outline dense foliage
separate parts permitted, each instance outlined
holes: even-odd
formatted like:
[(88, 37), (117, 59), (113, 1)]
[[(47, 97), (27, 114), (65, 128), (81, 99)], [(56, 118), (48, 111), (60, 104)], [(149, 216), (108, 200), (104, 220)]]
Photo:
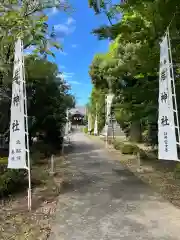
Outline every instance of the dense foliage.
[[(44, 136), (44, 140), (48, 145), (52, 145), (54, 147), (60, 147), (60, 138), (66, 118), (66, 109), (74, 107), (75, 101), (73, 96), (69, 92), (69, 86), (64, 80), (60, 78), (57, 65), (44, 59), (39, 58), (32, 56), (28, 56), (25, 60), (26, 72), (27, 96), (28, 106), (29, 128), (30, 139), (38, 133)], [(1, 105), (0, 112), (2, 117), (0, 123), (2, 128), (1, 129), (2, 133), (9, 129), (10, 116), (11, 90), (11, 83), (6, 88), (5, 96), (1, 100)], [(6, 111), (3, 110), (6, 108)]]
[[(108, 52), (104, 54), (97, 54), (94, 58), (90, 67), (90, 74), (94, 87), (93, 91), (98, 91), (98, 88), (107, 93), (107, 89), (111, 88), (115, 95), (115, 98), (113, 107), (117, 120), (126, 131), (132, 140), (139, 141), (143, 140), (151, 144), (157, 144), (157, 138), (158, 92), (159, 52), (159, 43), (168, 26), (169, 26), (173, 56), (173, 60), (175, 64), (176, 87), (177, 95), (179, 96), (179, 70), (178, 66), (180, 53), (179, 52), (179, 33), (180, 29), (179, 20), (179, 15), (180, 3), (177, 1), (149, 0), (128, 0), (116, 5), (110, 4), (110, 1), (101, 0), (97, 10), (97, 1), (90, 1), (90, 6), (94, 9), (97, 14), (103, 13), (105, 8), (111, 15), (111, 22), (114, 21), (116, 23), (102, 26), (92, 32), (100, 39), (107, 39), (111, 40)], [(89, 100), (93, 103), (102, 100), (96, 96), (96, 100)], [(178, 102), (180, 101), (178, 97)]]
[[(22, 0), (24, 1), (14, 0), (2, 0), (0, 7), (0, 126), (1, 130), (0, 132), (3, 137), (8, 137), (9, 133), (10, 113), (11, 93), (12, 77), (14, 57), (14, 46), (18, 36), (23, 40), (24, 48), (32, 52), (32, 54), (25, 57), (25, 75), (27, 86), (28, 118), (29, 122), (29, 138), (31, 150), (37, 152), (37, 150), (42, 153), (50, 151), (54, 153), (61, 145), (62, 136), (66, 113), (66, 109), (74, 106), (74, 97), (69, 92), (69, 87), (60, 76), (57, 65), (47, 60), (48, 55), (55, 57), (53, 52), (53, 48), (62, 50), (57, 38), (54, 28), (50, 29), (47, 22), (48, 18), (47, 11), (53, 8), (63, 12), (68, 10), (71, 7), (64, 1), (44, 0), (38, 1)], [(4, 162), (0, 160), (0, 198), (3, 194), (7, 194), (18, 187), (20, 183), (24, 183), (25, 176), (24, 171), (14, 170), (7, 170), (7, 157)], [(36, 149), (32, 145), (31, 136), (37, 136), (42, 139)], [(0, 156), (8, 155), (8, 149), (2, 149), (2, 142), (0, 142), (1, 147), (0, 152)]]
[(66, 82), (58, 76), (58, 69), (57, 65), (46, 60), (41, 59), (37, 59), (33, 57), (28, 57), (25, 62), (26, 64), (26, 76), (27, 86), (28, 108), (28, 112), (30, 129), (30, 135), (34, 135), (38, 132), (43, 133), (46, 144), (51, 145), (54, 147), (60, 147), (60, 138), (62, 130), (66, 120), (66, 109), (74, 107), (74, 97), (68, 93), (69, 87)]
[(51, 29), (47, 23), (48, 19), (47, 9), (51, 10), (52, 8), (56, 8), (60, 11), (66, 11), (70, 8), (66, 1), (56, 1), (52, 0), (30, 1), (25, 0), (21, 1), (17, 0), (2, 0), (0, 7), (0, 77), (3, 82), (11, 81), (11, 71), (13, 63), (13, 59), (14, 45), (17, 37), (21, 37), (23, 41), (24, 45), (24, 49), (34, 50), (33, 51), (35, 55), (40, 55), (45, 58), (49, 55), (54, 56), (53, 48), (61, 49), (61, 45), (57, 41), (57, 35), (53, 27)]
[(28, 110), (30, 126), (30, 133), (34, 134), (38, 131), (43, 132), (52, 140), (52, 136), (60, 135), (65, 118), (65, 109), (72, 106), (74, 104), (74, 100), (68, 92), (69, 88), (66, 83), (62, 81), (62, 79), (58, 77), (58, 68), (55, 64), (51, 63), (46, 60), (47, 55), (54, 56), (53, 47), (60, 49), (61, 47), (56, 40), (56, 34), (53, 28), (49, 28), (47, 21), (48, 20), (47, 9), (56, 8), (60, 11), (65, 11), (70, 8), (66, 1), (55, 1), (51, 0), (39, 1), (21, 1), (21, 6), (18, 0), (6, 0), (1, 3), (0, 12), (0, 27), (1, 31), (0, 36), (0, 52), (1, 56), (0, 58), (1, 94), (0, 112), (1, 118), (1, 133), (4, 133), (9, 128), (9, 111), (3, 109), (9, 109), (11, 94), (11, 86), (13, 65), (14, 53), (14, 45), (18, 35), (22, 38), (24, 45), (24, 49), (32, 49), (33, 51), (30, 57), (26, 57), (25, 62), (26, 79), (27, 83), (28, 99)]

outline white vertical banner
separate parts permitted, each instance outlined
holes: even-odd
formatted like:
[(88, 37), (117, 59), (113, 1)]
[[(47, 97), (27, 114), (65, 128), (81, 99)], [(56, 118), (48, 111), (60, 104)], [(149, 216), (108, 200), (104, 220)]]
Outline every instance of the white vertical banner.
[(69, 132), (71, 132), (71, 121), (69, 119)]
[(159, 107), (158, 130), (158, 144), (159, 152), (158, 157), (159, 159), (168, 160), (178, 160), (177, 149), (177, 142), (175, 132), (175, 126), (174, 117), (172, 93), (171, 81), (174, 80), (172, 75), (170, 72), (170, 61), (169, 56), (168, 41), (168, 37), (167, 32), (165, 36), (160, 44), (160, 60), (159, 83)]
[(92, 122), (91, 116), (90, 112), (89, 114), (88, 112), (88, 131), (89, 133), (92, 129), (92, 123), (91, 120)]
[(65, 125), (65, 134), (63, 135), (67, 136), (69, 133), (69, 127), (68, 120)]
[(114, 94), (108, 94), (106, 97), (106, 117), (105, 130), (106, 138), (108, 135), (108, 128), (110, 120), (111, 113), (111, 109), (112, 103), (114, 96)]
[(63, 135), (67, 136), (69, 132), (69, 112), (67, 108), (66, 115), (66, 119), (65, 130), (65, 134)]
[(98, 135), (98, 122), (97, 109), (97, 105), (98, 105), (96, 102), (96, 112), (94, 126), (94, 135)]
[(94, 126), (94, 135), (98, 135), (98, 121), (97, 112), (96, 114)]
[(9, 153), (8, 162), (8, 168), (17, 169), (27, 169), (26, 156), (25, 132), (25, 118), (24, 99), (23, 78), (24, 78), (23, 69), (23, 54), (22, 43), (20, 39), (18, 39), (15, 45), (14, 66), (13, 74), (12, 91), (11, 110), (10, 131)]

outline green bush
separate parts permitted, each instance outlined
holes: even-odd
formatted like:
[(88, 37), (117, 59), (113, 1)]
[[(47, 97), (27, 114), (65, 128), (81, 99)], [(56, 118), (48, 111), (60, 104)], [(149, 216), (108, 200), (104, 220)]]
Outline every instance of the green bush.
[(44, 153), (41, 153), (40, 150), (34, 150), (34, 148), (32, 152), (31, 150), (31, 156), (30, 154), (31, 160), (31, 164), (36, 164), (42, 159), (44, 159)]
[(88, 128), (86, 127), (84, 127), (83, 130), (84, 133), (88, 133)]
[(119, 142), (121, 141), (114, 140), (113, 145), (116, 150), (120, 150), (122, 154), (135, 154), (139, 151), (140, 151), (138, 147), (136, 145), (124, 142)]
[(7, 165), (5, 164), (1, 164), (0, 167), (0, 197), (4, 196), (16, 191), (19, 191), (19, 188), (23, 186), (24, 185), (26, 181), (25, 180), (27, 173), (27, 171), (22, 169), (22, 170), (11, 169), (7, 169)]
[(36, 143), (35, 143), (32, 145), (30, 150), (31, 154), (32, 163), (34, 164), (39, 163), (37, 162), (43, 159), (48, 158), (53, 154), (54, 154), (54, 150), (52, 145), (45, 143), (41, 141), (40, 141)]
[(114, 148), (117, 150), (121, 150), (121, 149), (124, 144), (125, 143), (115, 140), (114, 139), (113, 144)]
[(124, 144), (121, 148), (122, 155), (123, 154), (136, 154), (137, 153), (139, 149), (136, 145), (130, 144)]

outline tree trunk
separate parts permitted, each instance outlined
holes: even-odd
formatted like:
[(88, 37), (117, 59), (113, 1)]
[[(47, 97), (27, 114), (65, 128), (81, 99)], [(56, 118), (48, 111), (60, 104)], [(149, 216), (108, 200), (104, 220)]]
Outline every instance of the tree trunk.
[(142, 140), (142, 135), (141, 126), (141, 122), (139, 121), (134, 121), (133, 123), (132, 121), (130, 128), (130, 132), (129, 137), (130, 135), (130, 141), (135, 142), (141, 142)]

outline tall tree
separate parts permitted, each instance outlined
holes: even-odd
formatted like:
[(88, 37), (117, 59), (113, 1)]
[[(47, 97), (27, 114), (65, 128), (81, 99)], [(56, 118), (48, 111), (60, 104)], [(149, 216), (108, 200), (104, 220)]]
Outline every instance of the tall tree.
[[(142, 129), (139, 129), (143, 132), (145, 131), (152, 136), (158, 134), (150, 131), (155, 128), (157, 130), (158, 89), (159, 48), (159, 43), (170, 22), (170, 32), (172, 39), (172, 48), (174, 62), (179, 62), (179, 42), (178, 38), (180, 27), (177, 23), (179, 18), (178, 13), (180, 5), (178, 1), (173, 2), (160, 0), (148, 0), (142, 1), (132, 0), (128, 0), (123, 3), (111, 7), (120, 13), (122, 18), (111, 26), (105, 25), (93, 31), (96, 36), (100, 39), (109, 39), (113, 40), (107, 53), (102, 55), (98, 54), (94, 59), (90, 67), (90, 75), (95, 88), (107, 90), (107, 82), (111, 82), (112, 88), (116, 96), (114, 107), (118, 121), (127, 128), (129, 134), (139, 127), (141, 122)], [(176, 82), (177, 91), (179, 91), (179, 81)], [(177, 66), (176, 73), (177, 81), (179, 70)]]
[(62, 48), (56, 40), (56, 34), (54, 29), (50, 29), (47, 23), (48, 17), (44, 10), (49, 9), (56, 8), (60, 11), (67, 11), (70, 7), (67, 2), (49, 0), (39, 1), (26, 1), (28, 0), (21, 1), (21, 4), (19, 4), (19, 0), (3, 0), (0, 7), (0, 66), (1, 78), (4, 82), (11, 78), (11, 73), (13, 62), (14, 45), (16, 40), (18, 36), (22, 38), (24, 43), (24, 49), (34, 47), (34, 53), (45, 57), (49, 54), (53, 56), (52, 47), (59, 49)]
[(75, 103), (74, 98), (69, 92), (69, 87), (64, 80), (58, 77), (58, 69), (57, 65), (46, 60), (34, 58), (33, 56), (26, 59), (26, 71), (28, 103), (28, 114), (31, 120), (31, 124), (30, 133), (34, 134), (39, 131), (44, 133), (46, 141), (49, 144), (60, 145), (58, 140), (63, 130), (64, 124), (66, 120), (66, 109), (73, 107)]

